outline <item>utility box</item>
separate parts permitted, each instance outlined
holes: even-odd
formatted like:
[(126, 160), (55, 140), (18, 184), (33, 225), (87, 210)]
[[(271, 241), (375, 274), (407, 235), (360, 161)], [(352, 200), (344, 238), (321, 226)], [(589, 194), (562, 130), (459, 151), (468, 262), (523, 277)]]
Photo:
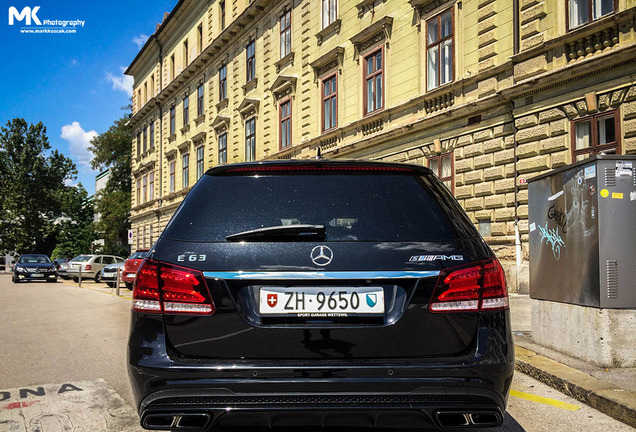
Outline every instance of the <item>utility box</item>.
[(636, 309), (636, 156), (599, 155), (540, 176), (529, 182), (530, 292), (531, 298), (556, 301), (599, 308)]
[(636, 367), (636, 156), (603, 155), (590, 158), (537, 177), (529, 182), (529, 257), (532, 337), (535, 342), (603, 367)]

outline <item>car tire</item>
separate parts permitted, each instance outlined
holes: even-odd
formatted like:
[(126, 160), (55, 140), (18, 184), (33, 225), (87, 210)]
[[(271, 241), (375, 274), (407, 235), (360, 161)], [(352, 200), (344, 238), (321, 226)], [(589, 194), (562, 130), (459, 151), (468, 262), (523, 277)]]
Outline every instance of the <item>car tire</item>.
[(79, 278), (77, 277), (73, 277), (72, 280), (76, 283), (80, 282), (79, 281)]
[(127, 289), (132, 291), (133, 289), (133, 285), (129, 283), (126, 282), (125, 284)]
[(115, 288), (116, 287), (116, 283), (112, 282), (106, 282), (107, 286), (111, 288)]
[(18, 279), (16, 276), (13, 276), (12, 279), (13, 283), (20, 283), (19, 277)]
[(53, 283), (57, 283), (58, 282), (58, 278), (57, 277), (52, 280)]
[(93, 278), (96, 283), (99, 283), (100, 281), (100, 277), (98, 272), (94, 277), (95, 278)]

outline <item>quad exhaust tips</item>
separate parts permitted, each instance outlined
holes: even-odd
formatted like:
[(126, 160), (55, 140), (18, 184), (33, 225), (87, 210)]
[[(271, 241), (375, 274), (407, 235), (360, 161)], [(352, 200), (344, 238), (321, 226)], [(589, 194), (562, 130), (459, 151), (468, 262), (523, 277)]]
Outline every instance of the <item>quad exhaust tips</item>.
[(154, 414), (147, 414), (143, 416), (141, 423), (142, 427), (153, 430), (188, 431), (202, 431), (206, 429), (210, 422), (211, 416), (205, 413), (158, 413)]
[(466, 427), (470, 428), (481, 427), (493, 427), (501, 425), (503, 422), (503, 417), (501, 413), (497, 411), (476, 411), (472, 412), (456, 411), (435, 411), (434, 416), (438, 424), (443, 428), (459, 428)]

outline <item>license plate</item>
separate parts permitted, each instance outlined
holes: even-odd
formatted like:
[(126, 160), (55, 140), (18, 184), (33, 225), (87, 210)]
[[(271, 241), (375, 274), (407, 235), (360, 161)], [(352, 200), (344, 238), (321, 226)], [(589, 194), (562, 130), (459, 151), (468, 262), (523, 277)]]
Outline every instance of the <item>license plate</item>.
[(38, 273), (33, 273), (29, 276), (36, 278), (42, 277), (45, 275)]
[(262, 287), (260, 290), (259, 311), (261, 315), (288, 315), (300, 317), (344, 317), (352, 315), (384, 315), (384, 291), (382, 287), (306, 287), (298, 288), (276, 287)]

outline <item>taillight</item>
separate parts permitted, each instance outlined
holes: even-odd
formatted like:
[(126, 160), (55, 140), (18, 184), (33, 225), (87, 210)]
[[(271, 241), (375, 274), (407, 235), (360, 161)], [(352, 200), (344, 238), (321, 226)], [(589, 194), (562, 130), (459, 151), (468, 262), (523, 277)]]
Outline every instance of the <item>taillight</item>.
[(141, 312), (154, 312), (172, 314), (188, 314), (209, 315), (213, 314), (215, 309), (205, 282), (203, 275), (200, 271), (158, 262), (153, 260), (145, 259), (141, 264), (137, 272), (134, 285), (132, 309)]
[(509, 303), (504, 271), (497, 259), (490, 259), (464, 266), (447, 269), (441, 272), (429, 307), (430, 312), (463, 312), (506, 309)]
[(92, 270), (92, 268), (90, 264), (88, 264), (85, 266), (85, 270), (88, 271)]

